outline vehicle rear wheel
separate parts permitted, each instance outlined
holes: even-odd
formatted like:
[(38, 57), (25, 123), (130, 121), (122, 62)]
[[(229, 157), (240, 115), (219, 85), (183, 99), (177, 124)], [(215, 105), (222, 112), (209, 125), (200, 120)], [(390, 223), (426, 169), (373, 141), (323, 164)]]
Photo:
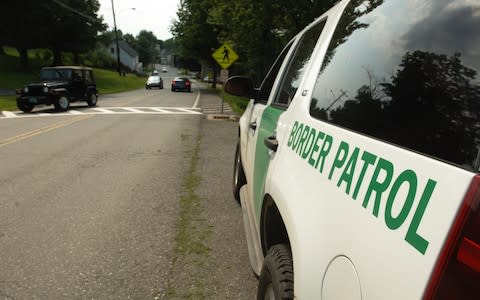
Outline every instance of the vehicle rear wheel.
[(31, 112), (33, 110), (34, 106), (35, 105), (22, 103), (19, 101), (17, 101), (17, 106), (22, 112), (27, 113)]
[(234, 168), (233, 179), (233, 193), (236, 200), (240, 205), (240, 188), (244, 185), (246, 184), (246, 180), (243, 167), (241, 160), (239, 143), (237, 143), (235, 154)]
[(57, 99), (57, 100), (54, 104), (56, 110), (60, 111), (64, 111), (68, 110), (70, 103), (69, 99), (65, 96), (61, 96), (61, 97)]
[(265, 258), (259, 280), (259, 284), (257, 296), (257, 300), (289, 299), (293, 299), (294, 295), (293, 288), (294, 288), (293, 281), (293, 261), (289, 247), (285, 244), (279, 244), (271, 247), (268, 252)]
[(98, 97), (95, 93), (91, 92), (90, 91), (87, 97), (87, 103), (89, 107), (93, 107), (96, 106), (98, 98)]

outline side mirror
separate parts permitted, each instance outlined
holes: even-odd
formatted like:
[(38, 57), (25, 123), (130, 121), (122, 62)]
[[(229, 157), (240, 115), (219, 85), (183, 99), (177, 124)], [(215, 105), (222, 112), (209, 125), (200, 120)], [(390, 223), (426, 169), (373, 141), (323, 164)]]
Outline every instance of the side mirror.
[(251, 79), (247, 77), (243, 76), (233, 76), (229, 78), (228, 78), (224, 85), (224, 91), (229, 94), (231, 95), (250, 98), (254, 97), (255, 93), (255, 91), (253, 87), (253, 83)]

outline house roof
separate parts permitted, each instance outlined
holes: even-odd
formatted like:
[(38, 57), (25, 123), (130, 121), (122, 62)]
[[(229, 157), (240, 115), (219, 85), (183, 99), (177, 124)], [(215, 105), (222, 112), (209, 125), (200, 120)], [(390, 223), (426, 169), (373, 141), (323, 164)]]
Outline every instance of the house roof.
[(139, 55), (137, 51), (131, 47), (128, 43), (123, 40), (118, 40), (119, 48), (123, 49), (126, 53), (132, 57), (135, 57)]

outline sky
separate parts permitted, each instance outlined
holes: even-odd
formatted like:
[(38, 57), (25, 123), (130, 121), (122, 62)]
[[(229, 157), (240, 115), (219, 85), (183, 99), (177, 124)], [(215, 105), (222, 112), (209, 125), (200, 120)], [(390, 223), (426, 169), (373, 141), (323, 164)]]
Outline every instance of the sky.
[[(176, 14), (180, 0), (114, 0), (114, 5), (117, 27), (123, 33), (129, 33), (135, 36), (142, 30), (152, 31), (157, 38), (163, 41), (172, 37), (169, 29), (173, 21), (178, 18)], [(104, 22), (109, 25), (109, 30), (113, 29), (113, 17), (111, 0), (99, 0), (100, 6), (98, 15), (103, 15)]]

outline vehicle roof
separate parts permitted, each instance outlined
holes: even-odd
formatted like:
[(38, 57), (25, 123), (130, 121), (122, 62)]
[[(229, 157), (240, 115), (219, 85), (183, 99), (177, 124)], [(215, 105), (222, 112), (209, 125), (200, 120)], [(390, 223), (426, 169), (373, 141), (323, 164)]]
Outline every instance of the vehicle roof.
[(69, 69), (86, 70), (91, 70), (93, 69), (89, 67), (77, 66), (54, 66), (52, 67), (44, 67), (41, 69)]
[(174, 80), (190, 80), (186, 77), (175, 77)]

